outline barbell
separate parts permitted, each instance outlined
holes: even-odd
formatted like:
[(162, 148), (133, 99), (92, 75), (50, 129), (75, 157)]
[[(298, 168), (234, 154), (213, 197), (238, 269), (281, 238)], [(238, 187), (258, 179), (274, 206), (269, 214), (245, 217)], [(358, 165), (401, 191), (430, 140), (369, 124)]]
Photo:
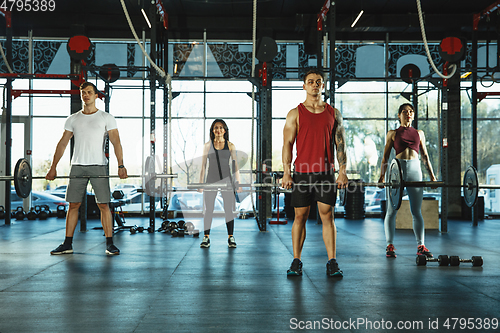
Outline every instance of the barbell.
[[(45, 176), (32, 176), (32, 169), (27, 159), (21, 158), (17, 162), (14, 169), (14, 176), (0, 176), (0, 181), (14, 181), (16, 193), (20, 198), (27, 198), (32, 190), (32, 179), (45, 179)], [(146, 157), (145, 170), (145, 175), (128, 175), (128, 178), (145, 178), (145, 183), (146, 191), (151, 192), (151, 186), (154, 186), (154, 181), (159, 178), (177, 178), (177, 174), (156, 174), (154, 171), (154, 159), (150, 156)], [(119, 178), (119, 175), (99, 175), (97, 176), (59, 176), (55, 178), (62, 179), (89, 178)]]
[[(488, 185), (478, 184), (478, 178), (476, 169), (470, 165), (465, 173), (462, 184), (447, 184), (441, 181), (435, 181), (431, 182), (425, 181), (404, 181), (403, 179), (400, 161), (395, 158), (391, 163), (389, 168), (388, 181), (381, 183), (359, 183), (363, 187), (387, 187), (389, 190), (389, 200), (394, 210), (398, 210), (401, 206), (404, 187), (459, 187), (464, 189), (464, 199), (467, 206), (471, 207), (476, 204), (478, 197), (478, 191), (480, 188), (489, 189), (500, 189), (500, 185)], [(274, 182), (272, 183), (236, 184), (234, 188), (241, 187), (249, 187), (257, 190), (264, 190), (267, 188), (275, 188), (280, 192), (290, 192), (291, 190), (280, 188), (278, 184)], [(188, 185), (188, 189), (227, 190), (232, 190), (232, 186), (223, 184), (213, 184), (195, 183)], [(294, 183), (293, 187), (328, 187), (329, 191), (332, 188), (338, 189), (336, 183), (321, 182), (323, 183)], [(339, 204), (344, 207), (346, 200), (348, 188), (339, 188)]]
[[(402, 201), (403, 191), (405, 187), (459, 187), (463, 188), (465, 204), (469, 207), (473, 206), (477, 203), (479, 189), (500, 189), (500, 185), (486, 185), (478, 183), (477, 170), (470, 165), (465, 172), (462, 184), (449, 184), (439, 181), (432, 182), (420, 181), (409, 181), (407, 182), (403, 180), (400, 162), (395, 158), (391, 163), (389, 169), (388, 182), (382, 183), (361, 183), (361, 186), (386, 187), (389, 189), (389, 198), (392, 206), (395, 210), (399, 209)], [(31, 193), (32, 185), (32, 179), (42, 179), (46, 178), (42, 176), (33, 177), (29, 162), (25, 159), (19, 159), (15, 167), (13, 176), (0, 176), (0, 181), (10, 181), (14, 180), (15, 188), (17, 195), (22, 198), (26, 198)], [(177, 174), (156, 174), (154, 170), (154, 158), (148, 155), (145, 165), (145, 171), (144, 175), (130, 175), (129, 178), (140, 177), (145, 177), (145, 189), (147, 193), (156, 193), (155, 182), (158, 178), (177, 178)], [(229, 185), (196, 183), (188, 185), (188, 189), (227, 190), (233, 190), (233, 186)], [(280, 187), (276, 182), (270, 183), (236, 184), (234, 188), (243, 187), (248, 187), (263, 190), (270, 188), (275, 188), (280, 192), (290, 192)], [(302, 183), (294, 184), (294, 186), (328, 186), (329, 189), (338, 187), (335, 183), (324, 183)], [(56, 178), (117, 178), (117, 175), (107, 175), (105, 176), (64, 176)], [(347, 188), (341, 188), (339, 192), (340, 205), (345, 205)]]

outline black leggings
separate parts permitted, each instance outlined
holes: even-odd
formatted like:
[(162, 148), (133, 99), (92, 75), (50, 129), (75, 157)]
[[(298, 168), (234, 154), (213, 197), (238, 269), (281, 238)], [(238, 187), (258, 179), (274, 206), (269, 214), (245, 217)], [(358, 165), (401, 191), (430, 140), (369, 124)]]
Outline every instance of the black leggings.
[[(233, 235), (234, 229), (233, 205), (235, 201), (234, 193), (230, 191), (221, 191), (221, 193), (223, 200), (225, 214), (226, 224), (228, 235)], [(217, 196), (217, 191), (204, 191), (205, 214), (204, 215), (204, 235), (209, 235), (211, 227), (216, 196)]]

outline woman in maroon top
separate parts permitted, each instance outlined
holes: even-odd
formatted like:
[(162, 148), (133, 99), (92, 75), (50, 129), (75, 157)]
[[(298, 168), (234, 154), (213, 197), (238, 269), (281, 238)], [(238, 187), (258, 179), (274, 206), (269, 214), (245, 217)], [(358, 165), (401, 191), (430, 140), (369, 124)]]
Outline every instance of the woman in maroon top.
[[(422, 160), (430, 176), (431, 181), (436, 181), (426, 147), (425, 142), (425, 136), (423, 131), (414, 129), (411, 125), (414, 118), (414, 109), (412, 104), (406, 103), (400, 106), (398, 116), (401, 125), (398, 129), (389, 131), (386, 137), (386, 141), (381, 166), (381, 174), (379, 180), (380, 184), (384, 182), (386, 172), (389, 158), (392, 148), (394, 148), (396, 153), (396, 157), (401, 163), (403, 181), (422, 181), (422, 173), (420, 165), (419, 152), (421, 152)], [(411, 211), (413, 218), (413, 228), (417, 243), (417, 254), (432, 257), (432, 253), (426, 248), (424, 242), (425, 232), (424, 221), (421, 213), (421, 209), (423, 197), (423, 187), (407, 187), (407, 191), (409, 198)], [(396, 257), (395, 250), (393, 243), (395, 232), (396, 217), (397, 211), (394, 210), (391, 205), (387, 205), (387, 211), (384, 222), (385, 232), (387, 245), (386, 252), (387, 257)]]

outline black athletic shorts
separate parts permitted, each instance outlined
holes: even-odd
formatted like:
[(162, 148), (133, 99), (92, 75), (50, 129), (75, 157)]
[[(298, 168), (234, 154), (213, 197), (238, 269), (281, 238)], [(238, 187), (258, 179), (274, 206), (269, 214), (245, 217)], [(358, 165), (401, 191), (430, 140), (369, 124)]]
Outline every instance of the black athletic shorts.
[[(293, 179), (293, 186), (291, 200), (291, 207), (305, 207), (309, 206), (316, 201), (335, 206), (336, 200), (336, 192), (334, 169), (323, 173), (302, 173), (294, 172)], [(299, 184), (316, 184), (311, 186), (301, 185)]]

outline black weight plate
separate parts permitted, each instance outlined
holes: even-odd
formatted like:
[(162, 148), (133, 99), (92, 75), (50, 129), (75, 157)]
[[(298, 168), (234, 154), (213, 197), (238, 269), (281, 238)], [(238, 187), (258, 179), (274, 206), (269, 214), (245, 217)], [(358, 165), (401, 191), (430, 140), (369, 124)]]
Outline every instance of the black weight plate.
[(421, 75), (421, 73), (420, 68), (416, 65), (412, 64), (408, 64), (404, 66), (403, 66), (400, 71), (400, 76), (403, 81), (409, 84), (410, 84), (415, 80), (419, 79)]
[(14, 183), (16, 192), (19, 197), (23, 198), (27, 198), (31, 192), (32, 188), (32, 172), (29, 163), (26, 159), (22, 158), (17, 161), (14, 171)]
[(425, 266), (427, 264), (427, 260), (425, 256), (423, 255), (417, 255), (416, 258), (416, 264), (419, 266)]
[(449, 259), (447, 255), (440, 255), (438, 256), (439, 262), (439, 266), (448, 266), (449, 264)]
[(104, 64), (102, 69), (99, 71), (99, 75), (106, 81), (110, 83), (112, 83), (116, 81), (120, 78), (120, 70), (118, 66), (114, 64)]
[(256, 54), (256, 58), (261, 62), (268, 62), (272, 61), (277, 54), (278, 53), (278, 49), (276, 41), (270, 37), (262, 37), (257, 41)]
[(473, 207), (476, 203), (478, 199), (478, 177), (476, 169), (472, 166), (469, 166), (466, 171), (464, 175), (463, 182), (463, 186), (464, 201), (468, 207)]
[(394, 210), (398, 210), (400, 208), (402, 200), (403, 189), (402, 174), (400, 162), (394, 158), (390, 165), (389, 170), (388, 183), (390, 183), (389, 190), (389, 198), (392, 206)]
[(483, 265), (483, 258), (480, 256), (474, 256), (470, 259), (472, 259), (472, 265), (475, 267), (479, 267)]
[(460, 264), (460, 260), (458, 256), (450, 256), (449, 258), (449, 262), (450, 266), (459, 266)]

